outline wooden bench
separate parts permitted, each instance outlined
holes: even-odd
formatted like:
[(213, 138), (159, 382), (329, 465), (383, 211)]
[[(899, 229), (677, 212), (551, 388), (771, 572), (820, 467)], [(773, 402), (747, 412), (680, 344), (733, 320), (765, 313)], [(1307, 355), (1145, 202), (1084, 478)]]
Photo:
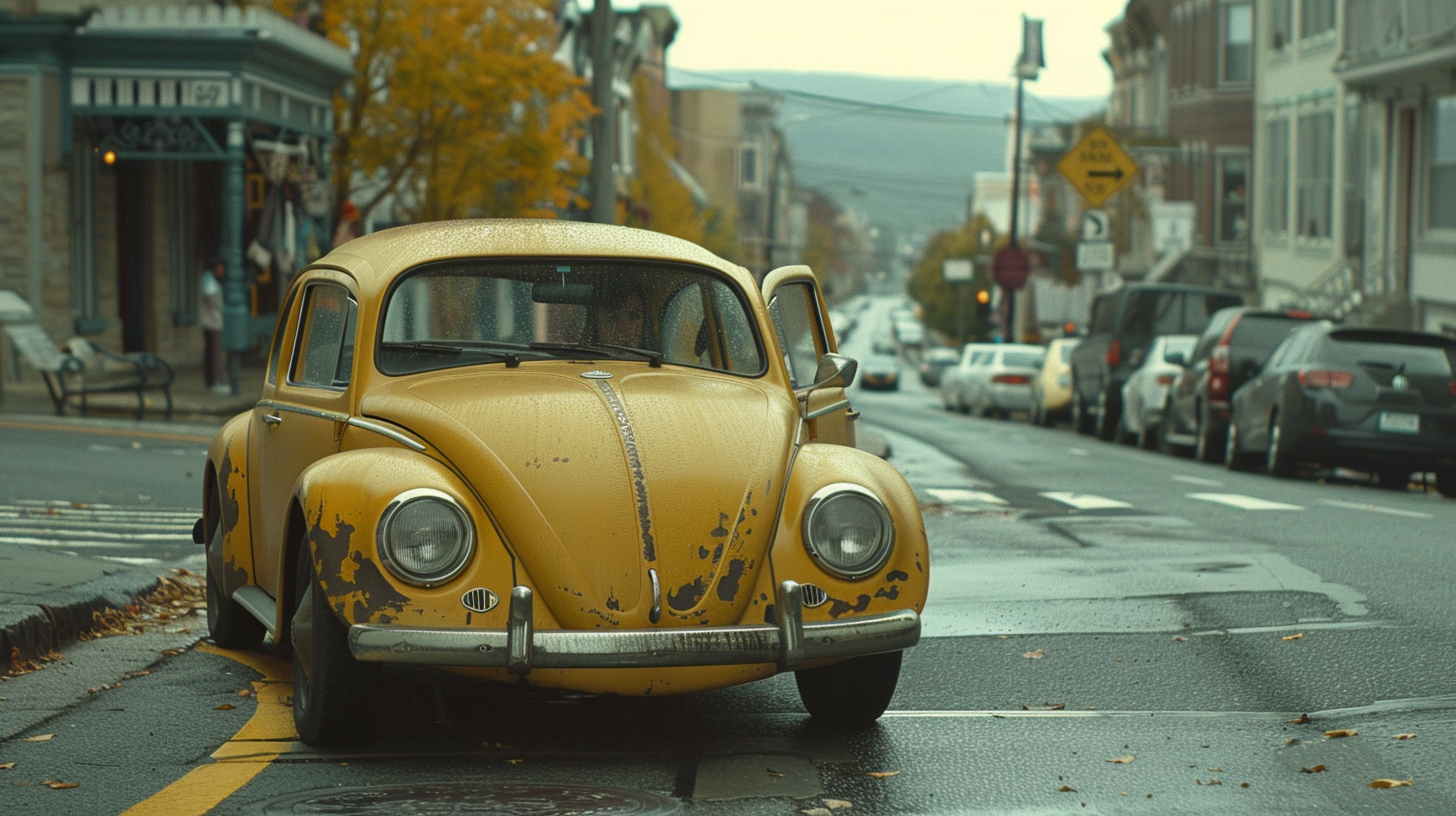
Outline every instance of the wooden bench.
[(165, 417), (171, 419), (173, 406), (170, 390), (173, 380), (173, 371), (167, 363), (155, 355), (147, 352), (119, 354), (100, 347), (82, 337), (72, 337), (64, 347), (58, 347), (38, 324), (6, 325), (5, 332), (14, 350), (43, 375), (58, 416), (64, 415), (67, 402), (78, 404), (81, 415), (86, 417), (88, 410), (88, 396), (93, 394), (134, 393), (137, 399), (136, 419), (144, 419), (147, 391), (161, 391), (165, 398)]

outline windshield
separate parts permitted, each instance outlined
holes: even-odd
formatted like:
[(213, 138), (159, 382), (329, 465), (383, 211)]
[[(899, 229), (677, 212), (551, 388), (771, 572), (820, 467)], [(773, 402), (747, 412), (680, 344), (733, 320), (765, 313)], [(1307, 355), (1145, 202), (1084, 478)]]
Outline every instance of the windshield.
[(471, 365), (503, 363), (510, 367), (532, 359), (635, 359), (757, 376), (765, 369), (760, 339), (745, 301), (735, 286), (703, 269), (649, 262), (587, 263), (567, 261), (473, 262), (425, 267), (402, 278), (388, 294), (377, 352), (379, 370), (394, 375)]

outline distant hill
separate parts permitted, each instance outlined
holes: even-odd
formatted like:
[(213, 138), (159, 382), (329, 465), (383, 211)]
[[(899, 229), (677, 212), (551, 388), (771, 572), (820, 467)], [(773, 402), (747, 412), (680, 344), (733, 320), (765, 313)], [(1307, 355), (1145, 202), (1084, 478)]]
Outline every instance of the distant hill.
[[(697, 72), (673, 70), (668, 81), (675, 88), (714, 87), (732, 83), (751, 83), (786, 94), (779, 124), (790, 142), (796, 176), (801, 184), (822, 189), (844, 205), (865, 212), (871, 219), (908, 239), (964, 222), (975, 173), (1005, 171), (1015, 86), (832, 73), (806, 73), (767, 71)], [(1026, 84), (1023, 108), (1028, 122), (1076, 121), (1105, 107), (1105, 98), (1037, 98)]]

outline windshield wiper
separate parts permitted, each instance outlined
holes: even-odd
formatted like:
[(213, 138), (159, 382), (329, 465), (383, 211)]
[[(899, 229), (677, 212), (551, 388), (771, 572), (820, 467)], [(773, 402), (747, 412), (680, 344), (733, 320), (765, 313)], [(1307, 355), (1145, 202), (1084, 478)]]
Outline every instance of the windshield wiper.
[(649, 362), (650, 367), (661, 367), (662, 361), (662, 354), (629, 346), (607, 343), (575, 343), (533, 342), (528, 346), (532, 350), (567, 351), (591, 355), (604, 351), (613, 351), (635, 355)]
[(472, 347), (425, 341), (401, 343), (388, 343), (382, 344), (386, 350), (413, 351), (447, 355), (458, 357), (467, 351), (472, 354), (487, 355), (505, 362), (507, 368), (514, 368), (519, 366), (520, 360), (519, 356), (513, 353), (486, 348)]

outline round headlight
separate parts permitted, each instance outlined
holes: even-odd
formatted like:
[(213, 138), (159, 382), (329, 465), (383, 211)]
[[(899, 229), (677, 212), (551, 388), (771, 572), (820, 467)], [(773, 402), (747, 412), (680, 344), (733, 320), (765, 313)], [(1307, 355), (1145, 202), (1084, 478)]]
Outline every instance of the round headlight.
[(803, 538), (810, 554), (821, 566), (830, 572), (848, 578), (859, 578), (878, 571), (889, 557), (894, 541), (893, 521), (883, 503), (870, 491), (858, 485), (841, 483), (827, 486), (815, 493), (808, 502), (803, 521)]
[(450, 496), (438, 491), (422, 488), (404, 492), (394, 499), (385, 510), (379, 526), (378, 542), (381, 559), (390, 572), (406, 582), (421, 586), (434, 586), (457, 576), (469, 559), (473, 549), (473, 526), (464, 510)]

